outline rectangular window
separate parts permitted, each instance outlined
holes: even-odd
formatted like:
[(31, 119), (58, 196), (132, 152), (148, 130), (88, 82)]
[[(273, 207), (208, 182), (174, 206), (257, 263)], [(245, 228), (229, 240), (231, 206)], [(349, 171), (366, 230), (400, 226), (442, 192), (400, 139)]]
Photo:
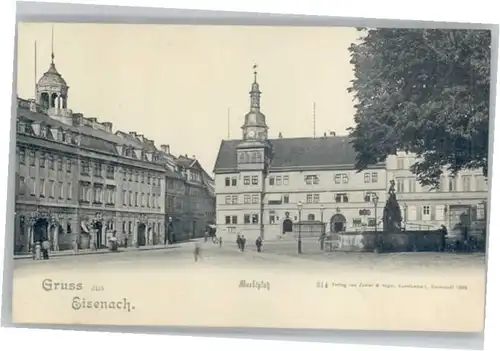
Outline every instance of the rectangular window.
[(282, 177), (280, 176), (276, 176), (276, 185), (279, 186), (282, 184)]
[(370, 183), (371, 178), (370, 177), (370, 173), (364, 173), (364, 183)]
[(362, 221), (361, 218), (353, 218), (353, 225), (354, 227), (358, 227), (362, 225)]
[(244, 224), (250, 224), (251, 222), (251, 216), (248, 214), (244, 214)]
[(72, 160), (68, 158), (66, 161), (66, 171), (67, 173), (71, 173), (72, 167)]
[(134, 199), (135, 207), (138, 207), (139, 195), (139, 193), (137, 192), (135, 192)]
[(114, 179), (114, 166), (112, 165), (107, 165), (106, 172), (106, 177), (109, 179)]
[(45, 197), (46, 193), (45, 185), (45, 181), (44, 179), (40, 179), (40, 192), (39, 196), (41, 197)]
[(313, 194), (307, 194), (306, 197), (306, 203), (312, 203), (313, 196), (311, 195)]
[(403, 193), (405, 191), (404, 186), (404, 179), (402, 178), (396, 178), (396, 188), (397, 193)]
[(225, 195), (225, 204), (231, 204), (231, 196), (227, 195), (226, 197)]
[(45, 168), (46, 158), (45, 153), (43, 152), (40, 153), (39, 166), (41, 168)]
[(463, 190), (464, 192), (468, 192), (471, 191), (471, 176), (463, 176)]
[(64, 184), (63, 182), (59, 182), (59, 199), (64, 199)]
[(284, 195), (283, 198), (283, 203), (289, 203), (289, 195)]
[(269, 179), (269, 185), (273, 186), (274, 184), (275, 186), (275, 177), (273, 176), (272, 175)]
[(48, 168), (52, 170), (54, 170), (54, 156), (52, 155), (48, 155)]
[(29, 154), (29, 158), (30, 166), (35, 166), (36, 162), (36, 155), (34, 151), (30, 151)]
[(289, 176), (283, 176), (283, 185), (288, 185), (289, 183)]
[(231, 180), (231, 185), (233, 186), (237, 186), (237, 179), (236, 177), (232, 177)]
[(232, 198), (232, 204), (238, 204), (238, 195), (233, 195)]
[(259, 202), (259, 195), (257, 194), (253, 194), (252, 197), (252, 203), (254, 204), (258, 204)]
[(126, 206), (127, 204), (127, 191), (125, 190), (124, 189), (122, 193), (122, 197), (123, 205)]
[(404, 169), (405, 169), (404, 164), (404, 158), (399, 157), (398, 159), (397, 157), (397, 169), (401, 170)]
[(19, 193), (20, 195), (24, 195), (25, 193), (25, 178), (21, 176), (19, 178), (19, 183), (18, 187), (19, 189)]
[(57, 167), (58, 171), (62, 171), (63, 169), (63, 161), (62, 157), (59, 157), (57, 160)]
[(449, 177), (448, 180), (448, 190), (452, 192), (457, 191), (457, 189), (456, 184), (457, 186), (456, 178), (454, 177)]
[(259, 183), (259, 181), (258, 176), (253, 176), (251, 177), (252, 185), (258, 185)]
[(25, 149), (21, 148), (19, 150), (19, 163), (21, 164), (25, 164)]
[(232, 216), (232, 224), (237, 224), (238, 220), (237, 221), (237, 216)]
[(430, 220), (431, 214), (430, 206), (426, 205), (422, 206), (422, 219), (425, 220)]
[(487, 185), (485, 179), (485, 177), (481, 175), (476, 175), (475, 178), (475, 190), (478, 191), (486, 191), (487, 189)]
[(334, 179), (335, 184), (341, 184), (342, 175), (340, 174), (335, 174)]
[(318, 184), (319, 184), (319, 177), (316, 175), (309, 175), (305, 176), (305, 182), (307, 185)]
[(269, 218), (269, 224), (275, 224), (275, 217), (274, 215), (270, 215)]
[(249, 195), (244, 195), (244, 203), (246, 204), (250, 204), (251, 202), (251, 196)]
[(69, 200), (73, 199), (72, 198), (73, 189), (72, 187), (72, 183), (68, 183), (67, 198)]
[(372, 172), (371, 175), (371, 179), (372, 183), (377, 183), (378, 181), (378, 173), (374, 172)]
[(225, 180), (225, 186), (230, 186), (231, 184), (231, 182), (230, 177), (226, 177)]
[(349, 179), (347, 174), (342, 174), (342, 182), (343, 184), (347, 184)]
[(225, 224), (231, 224), (231, 217), (229, 216), (225, 216)]
[(313, 202), (315, 203), (319, 203), (320, 198), (319, 194), (314, 194), (313, 197)]
[(252, 224), (258, 224), (259, 222), (259, 215), (257, 214), (253, 214), (252, 217)]
[(335, 202), (338, 203), (347, 203), (348, 201), (348, 197), (346, 193), (337, 193), (335, 196)]
[(102, 175), (102, 165), (98, 163), (94, 163), (94, 173), (93, 175), (97, 177), (101, 177)]
[(81, 161), (81, 174), (84, 175), (89, 175), (90, 173), (90, 165), (88, 161)]
[(244, 185), (250, 185), (250, 176), (244, 176)]
[(416, 192), (416, 178), (409, 178), (408, 181), (408, 187), (409, 187), (408, 191), (414, 193), (412, 192)]
[(30, 178), (30, 182), (29, 184), (31, 189), (30, 190), (30, 195), (32, 196), (36, 196), (36, 185), (37, 187), (36, 179), (33, 177)]

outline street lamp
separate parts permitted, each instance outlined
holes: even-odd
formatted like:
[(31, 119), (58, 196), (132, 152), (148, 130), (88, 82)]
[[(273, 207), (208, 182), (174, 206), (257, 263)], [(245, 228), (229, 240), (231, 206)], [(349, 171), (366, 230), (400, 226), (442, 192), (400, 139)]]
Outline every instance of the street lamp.
[(404, 217), (404, 226), (403, 230), (406, 231), (407, 219), (407, 210), (408, 206), (405, 202), (403, 205)]
[(374, 205), (375, 224), (375, 232), (377, 232), (377, 223), (378, 225), (377, 216), (377, 206), (379, 198), (378, 198), (377, 194), (373, 194), (372, 200)]
[(322, 204), (320, 205), (321, 221), (322, 226), (321, 229), (320, 247), (320, 248), (323, 252), (324, 247), (325, 231), (325, 226), (323, 217), (324, 211), (324, 205)]
[(298, 254), (300, 254), (302, 253), (302, 249), (301, 230), (301, 218), (302, 208), (303, 206), (302, 201), (298, 201), (297, 206), (299, 214), (299, 219), (298, 226), (299, 224), (298, 242)]

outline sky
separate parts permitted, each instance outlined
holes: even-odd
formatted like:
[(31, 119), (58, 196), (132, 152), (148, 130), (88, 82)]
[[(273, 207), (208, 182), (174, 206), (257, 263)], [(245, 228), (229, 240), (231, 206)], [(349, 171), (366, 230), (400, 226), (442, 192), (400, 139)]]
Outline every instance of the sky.
[(346, 91), (354, 77), (348, 47), (360, 36), (355, 28), (329, 27), (302, 27), (115, 24), (43, 23), (20, 23), (18, 27), (18, 56), (17, 85), (18, 97), (33, 98), (35, 86), (35, 40), (37, 49), (36, 62), (37, 81), (49, 67), (52, 43), (54, 50), (56, 67), (69, 86), (67, 107), (88, 117), (97, 117), (100, 122), (112, 122), (114, 131), (135, 131), (155, 141), (155, 145), (168, 144), (173, 154), (195, 156), (208, 172), (212, 173), (221, 139), (242, 139), (241, 127), (250, 106), (249, 92), (253, 78), (253, 65), (257, 63), (258, 79), (262, 93), (260, 110), (266, 115), (270, 138), (276, 138), (281, 131), (284, 138), (314, 136), (313, 110), (315, 104), (316, 136), (322, 136), (324, 132), (334, 131), (339, 135), (347, 134), (346, 129), (354, 124), (354, 109), (352, 96)]

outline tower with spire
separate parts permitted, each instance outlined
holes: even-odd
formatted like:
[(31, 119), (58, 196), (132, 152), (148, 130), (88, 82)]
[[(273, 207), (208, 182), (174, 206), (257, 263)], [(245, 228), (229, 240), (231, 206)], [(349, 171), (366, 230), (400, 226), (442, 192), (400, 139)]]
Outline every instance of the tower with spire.
[(268, 128), (265, 115), (260, 111), (260, 97), (261, 93), (259, 85), (257, 81), (257, 65), (253, 65), (254, 80), (251, 87), (250, 96), (250, 109), (244, 118), (244, 123), (241, 128), (243, 136), (241, 143), (237, 146), (238, 162), (238, 168), (241, 170), (257, 170), (266, 171), (271, 149), (268, 140)]
[(268, 135), (268, 128), (265, 115), (260, 111), (260, 99), (261, 93), (259, 85), (257, 81), (257, 65), (253, 65), (254, 75), (254, 80), (251, 87), (250, 96), (250, 111), (246, 114), (244, 123), (242, 127), (243, 139), (246, 142), (252, 142), (263, 143), (267, 141)]
[(72, 112), (68, 108), (68, 91), (69, 87), (63, 77), (57, 70), (55, 65), (54, 38), (53, 29), (52, 27), (51, 54), (51, 61), (48, 69), (37, 82), (36, 87), (36, 95), (35, 99), (37, 104), (43, 107), (51, 118), (57, 119), (66, 124), (72, 124)]

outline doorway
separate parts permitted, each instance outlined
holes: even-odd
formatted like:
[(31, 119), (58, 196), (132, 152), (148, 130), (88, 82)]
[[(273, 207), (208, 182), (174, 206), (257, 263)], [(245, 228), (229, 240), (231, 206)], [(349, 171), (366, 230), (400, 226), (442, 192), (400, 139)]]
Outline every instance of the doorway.
[(292, 232), (293, 230), (293, 224), (292, 220), (291, 220), (287, 218), (287, 219), (284, 220), (282, 226), (283, 227), (282, 230), (283, 234), (285, 233)]
[(342, 232), (345, 231), (346, 217), (341, 214), (335, 214), (335, 215), (331, 217), (330, 224), (330, 231), (334, 233)]
[(94, 225), (94, 229), (96, 230), (95, 246), (97, 249), (101, 249), (103, 247), (102, 242), (102, 231), (103, 225), (101, 221), (97, 221)]
[(138, 246), (145, 246), (146, 244), (146, 227), (144, 223), (139, 223), (138, 225), (138, 229), (137, 238)]
[(33, 227), (33, 243), (39, 242), (43, 242), (44, 240), (48, 239), (47, 231), (48, 227), (48, 220), (44, 218), (41, 218), (37, 219)]

